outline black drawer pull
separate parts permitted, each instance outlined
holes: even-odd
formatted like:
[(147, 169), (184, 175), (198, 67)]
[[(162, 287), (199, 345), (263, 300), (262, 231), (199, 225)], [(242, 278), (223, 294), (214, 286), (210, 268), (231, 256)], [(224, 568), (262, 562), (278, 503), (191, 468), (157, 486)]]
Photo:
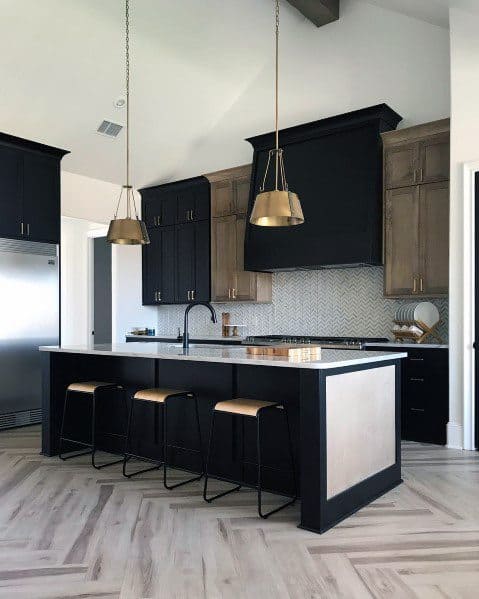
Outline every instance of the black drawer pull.
[(424, 360), (424, 358), (409, 358), (410, 361), (419, 361), (423, 362)]
[(415, 408), (410, 408), (411, 411), (416, 412), (425, 412), (425, 409)]
[(412, 382), (424, 382), (424, 378), (410, 378), (409, 380)]

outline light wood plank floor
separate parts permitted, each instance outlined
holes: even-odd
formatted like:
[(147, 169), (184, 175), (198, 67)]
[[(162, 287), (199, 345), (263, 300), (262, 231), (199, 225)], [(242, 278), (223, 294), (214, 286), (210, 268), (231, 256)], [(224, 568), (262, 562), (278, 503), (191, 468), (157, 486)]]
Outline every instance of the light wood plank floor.
[(85, 461), (64, 462), (39, 455), (39, 429), (33, 427), (0, 433), (0, 598), (54, 599), (77, 597), (93, 599), (133, 599), (148, 598), (223, 599), (388, 598), (479, 598), (479, 454), (408, 443), (403, 446), (405, 483), (322, 536), (296, 529), (297, 507), (290, 508), (266, 521), (257, 519), (254, 492), (238, 492), (209, 506), (202, 501), (199, 483), (168, 493), (154, 476), (129, 481), (123, 478), (117, 466), (98, 472), (90, 468)]

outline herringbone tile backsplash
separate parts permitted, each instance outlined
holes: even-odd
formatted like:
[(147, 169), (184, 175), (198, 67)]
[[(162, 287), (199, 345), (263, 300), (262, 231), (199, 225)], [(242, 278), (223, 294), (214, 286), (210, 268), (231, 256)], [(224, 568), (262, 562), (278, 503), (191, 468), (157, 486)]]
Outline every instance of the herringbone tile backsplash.
[[(273, 274), (273, 304), (215, 304), (219, 320), (222, 311), (231, 312), (231, 322), (246, 325), (246, 334), (277, 334), (386, 337), (391, 337), (392, 321), (397, 308), (411, 300), (393, 300), (383, 298), (383, 267), (365, 267), (358, 268), (286, 272)], [(165, 306), (159, 308), (157, 333), (162, 334), (175, 334), (181, 325), (185, 306)], [(199, 308), (194, 310), (190, 319), (190, 332), (195, 335), (221, 334), (221, 325), (211, 323), (208, 311)], [(437, 305), (441, 316), (440, 334), (447, 342), (448, 332), (448, 299), (430, 300)]]

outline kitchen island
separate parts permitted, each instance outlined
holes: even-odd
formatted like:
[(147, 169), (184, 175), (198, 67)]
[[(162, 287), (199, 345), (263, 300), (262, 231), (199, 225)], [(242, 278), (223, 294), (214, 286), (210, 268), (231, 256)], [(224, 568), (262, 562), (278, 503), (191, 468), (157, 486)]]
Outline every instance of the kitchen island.
[[(220, 400), (240, 397), (282, 402), (289, 410), (296, 462), (299, 468), (301, 507), (300, 527), (317, 532), (324, 532), (346, 517), (401, 483), (400, 434), (401, 361), (407, 355), (402, 353), (343, 350), (323, 350), (321, 360), (300, 362), (281, 356), (252, 356), (241, 346), (192, 345), (187, 351), (175, 343), (138, 343), (109, 345), (41, 347), (44, 363), (42, 452), (49, 456), (56, 455), (65, 390), (70, 383), (91, 380), (111, 381), (123, 385), (129, 395), (139, 389), (159, 386), (192, 390), (197, 395), (200, 409), (200, 423), (205, 445), (213, 406)], [(218, 431), (212, 456), (211, 473), (247, 485), (255, 484), (255, 424), (237, 416), (228, 416)], [(273, 412), (264, 427), (264, 461), (265, 465), (264, 486), (274, 493), (292, 493), (292, 480), (287, 449), (287, 438), (279, 416)], [(118, 393), (112, 393), (99, 402), (97, 416), (99, 448), (115, 452), (122, 452), (127, 407)], [(159, 458), (161, 454), (161, 438), (157, 424), (157, 405), (144, 405), (137, 418), (136, 429), (142, 431), (134, 441), (133, 453)], [(183, 401), (178, 401), (169, 420), (170, 433), (180, 446), (193, 446), (195, 442), (194, 418)], [(76, 411), (68, 424), (71, 438), (88, 438), (88, 401), (74, 403)], [(171, 465), (198, 472), (201, 467), (198, 457), (173, 449), (169, 457)]]

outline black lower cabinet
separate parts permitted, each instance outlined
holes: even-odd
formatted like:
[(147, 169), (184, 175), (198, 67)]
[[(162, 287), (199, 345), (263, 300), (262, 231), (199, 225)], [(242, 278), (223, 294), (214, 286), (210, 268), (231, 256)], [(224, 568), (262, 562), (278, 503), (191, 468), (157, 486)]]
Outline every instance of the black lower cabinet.
[(402, 439), (420, 442), (445, 445), (447, 441), (447, 425), (449, 413), (449, 397), (448, 348), (404, 348), (400, 346), (366, 347), (368, 351), (374, 350), (400, 352), (406, 352), (409, 356), (403, 361), (402, 376), (402, 410), (401, 415)]

